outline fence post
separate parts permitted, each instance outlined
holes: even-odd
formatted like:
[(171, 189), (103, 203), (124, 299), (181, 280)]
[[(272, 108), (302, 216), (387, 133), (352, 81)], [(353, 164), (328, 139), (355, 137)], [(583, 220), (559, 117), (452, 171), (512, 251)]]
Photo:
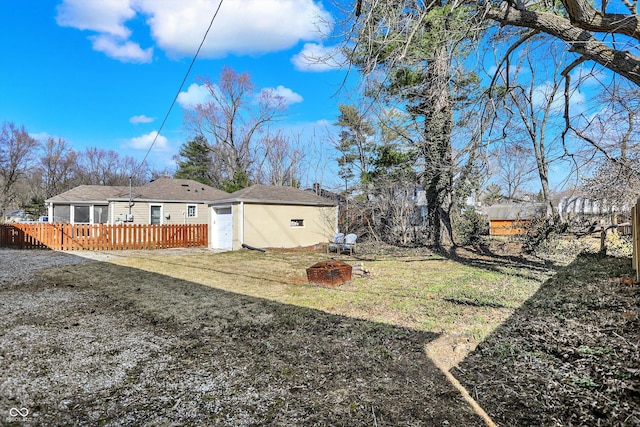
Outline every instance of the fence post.
[(640, 199), (638, 199), (637, 203), (632, 209), (632, 216), (631, 220), (632, 224), (632, 249), (633, 247), (632, 265), (635, 270), (636, 274), (636, 282), (640, 282), (640, 264), (639, 260), (640, 240)]

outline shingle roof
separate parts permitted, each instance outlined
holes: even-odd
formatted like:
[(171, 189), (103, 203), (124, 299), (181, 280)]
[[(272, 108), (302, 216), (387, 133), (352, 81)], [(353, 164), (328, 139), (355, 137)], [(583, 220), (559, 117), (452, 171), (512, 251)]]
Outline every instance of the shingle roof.
[[(230, 196), (226, 192), (200, 183), (196, 181), (187, 179), (174, 179), (167, 177), (162, 177), (142, 186), (132, 188), (132, 195), (134, 200), (174, 202), (209, 202), (221, 198)], [(129, 200), (129, 186), (114, 186), (82, 185), (46, 200), (46, 202), (61, 203), (72, 203), (76, 202), (87, 203), (104, 203), (110, 200), (118, 201)]]
[[(229, 193), (189, 179), (174, 179), (167, 177), (162, 177), (151, 182), (145, 185), (134, 189), (133, 196), (134, 200), (165, 201), (181, 201), (208, 202), (224, 197), (228, 197)], [(128, 193), (126, 196), (128, 201)]]
[(65, 192), (47, 199), (46, 202), (51, 202), (58, 203), (65, 202), (69, 203), (78, 202), (88, 203), (89, 202), (100, 202), (105, 203), (107, 199), (119, 196), (121, 194), (126, 194), (128, 197), (129, 188), (126, 186), (111, 186), (89, 185), (81, 185)]
[(515, 204), (495, 205), (489, 206), (488, 215), (489, 220), (515, 220), (519, 219), (522, 220), (531, 219), (539, 215), (545, 215), (547, 211), (547, 206), (543, 203), (531, 203), (527, 204)]
[(336, 202), (316, 195), (316, 194), (291, 187), (280, 186), (255, 185), (232, 193), (226, 198), (214, 200), (212, 204), (230, 203), (237, 202), (279, 204), (322, 206), (336, 206)]

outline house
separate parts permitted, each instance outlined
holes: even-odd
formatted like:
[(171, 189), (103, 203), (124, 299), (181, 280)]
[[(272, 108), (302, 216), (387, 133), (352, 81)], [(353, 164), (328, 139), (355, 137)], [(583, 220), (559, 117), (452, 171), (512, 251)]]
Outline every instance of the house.
[(209, 203), (211, 219), (210, 232), (210, 246), (215, 249), (240, 249), (243, 244), (259, 248), (272, 247), (285, 248), (309, 246), (314, 244), (327, 242), (337, 231), (338, 210), (337, 202), (319, 196), (313, 193), (290, 187), (255, 185), (233, 193), (224, 198), (220, 198)]
[(543, 203), (528, 203), (524, 204), (498, 204), (490, 206), (488, 210), (489, 226), (490, 235), (519, 235), (525, 233), (527, 225), (531, 223), (532, 219), (539, 216), (543, 216), (547, 214), (547, 206)]
[(27, 213), (22, 210), (7, 210), (9, 211), (5, 211), (3, 220), (6, 222), (10, 223), (15, 222), (22, 222), (27, 220), (28, 218)]
[(566, 197), (561, 198), (558, 203), (558, 212), (563, 221), (570, 221), (592, 223), (598, 222), (615, 224), (621, 220), (626, 220), (631, 211), (631, 207), (626, 205), (614, 205), (601, 201), (594, 200), (582, 195)]
[(202, 224), (210, 222), (208, 203), (212, 200), (230, 195), (221, 190), (205, 185), (193, 180), (162, 177), (140, 187), (114, 186), (82, 185), (46, 200), (49, 222), (62, 222), (92, 224), (104, 223), (111, 224), (121, 223), (146, 224)]

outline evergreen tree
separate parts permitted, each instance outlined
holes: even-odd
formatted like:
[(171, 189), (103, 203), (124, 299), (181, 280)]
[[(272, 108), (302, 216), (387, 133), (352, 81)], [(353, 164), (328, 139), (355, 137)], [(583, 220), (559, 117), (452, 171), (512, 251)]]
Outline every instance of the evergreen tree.
[[(361, 69), (364, 75), (370, 77), (372, 94), (384, 96), (384, 101), (396, 105), (403, 103), (413, 122), (414, 136), (406, 141), (420, 153), (422, 169), (420, 175), (427, 199), (427, 222), (425, 231), (427, 242), (439, 247), (442, 243), (441, 226), (445, 226), (452, 241), (451, 212), (455, 204), (454, 185), (454, 163), (452, 141), (452, 132), (454, 125), (454, 107), (456, 103), (464, 103), (471, 87), (477, 85), (477, 79), (471, 77), (461, 68), (455, 66), (470, 51), (469, 42), (474, 33), (469, 31), (467, 8), (452, 8), (442, 0), (426, 4), (409, 0), (390, 2), (362, 3), (362, 19), (356, 28), (357, 48), (346, 51), (351, 61)], [(381, 74), (385, 78), (376, 80)]]
[(340, 176), (347, 181), (353, 177), (357, 176), (360, 182), (365, 183), (369, 182), (369, 176), (372, 163), (372, 158), (375, 147), (375, 143), (372, 137), (376, 132), (370, 122), (364, 114), (359, 112), (354, 105), (339, 104), (339, 109), (341, 113), (335, 125), (341, 128), (339, 142), (337, 148), (342, 154), (338, 159), (338, 163), (341, 168)]
[(177, 162), (178, 168), (174, 175), (175, 178), (184, 179), (192, 179), (201, 183), (212, 186), (214, 185), (211, 172), (213, 168), (212, 157), (206, 140), (203, 135), (198, 135), (193, 139), (183, 144), (179, 152)]
[(249, 187), (251, 185), (251, 181), (249, 177), (245, 172), (241, 170), (237, 170), (234, 174), (232, 179), (223, 181), (220, 187), (223, 190), (230, 193)]

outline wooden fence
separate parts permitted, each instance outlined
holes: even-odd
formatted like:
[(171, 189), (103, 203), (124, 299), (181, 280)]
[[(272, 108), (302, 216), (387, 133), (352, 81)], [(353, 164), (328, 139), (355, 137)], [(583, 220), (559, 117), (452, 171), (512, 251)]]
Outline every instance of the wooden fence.
[(639, 263), (640, 245), (640, 199), (638, 199), (637, 203), (632, 209), (631, 217), (632, 237), (632, 244), (633, 250), (632, 261), (633, 267), (636, 272), (636, 282), (640, 282), (640, 267)]
[(83, 250), (120, 250), (157, 249), (181, 247), (206, 247), (208, 243), (208, 224), (186, 225), (138, 225), (130, 224), (124, 225), (90, 224), (42, 223), (24, 223), (22, 224), (0, 225), (0, 247), (6, 247), (24, 249)]

